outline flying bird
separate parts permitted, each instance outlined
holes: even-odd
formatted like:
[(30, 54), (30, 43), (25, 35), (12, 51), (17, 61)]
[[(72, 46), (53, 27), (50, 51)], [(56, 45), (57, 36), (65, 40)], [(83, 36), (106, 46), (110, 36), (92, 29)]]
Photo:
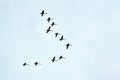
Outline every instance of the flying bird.
[(56, 58), (55, 55), (51, 61), (53, 62), (58, 60), (54, 59)]
[(42, 10), (41, 14), (40, 12), (41, 16), (41, 17), (45, 14), (49, 14), (44, 12), (46, 11), (44, 10)]
[(46, 34), (47, 33), (54, 30), (51, 30), (51, 27), (49, 26), (50, 27), (46, 30)]
[(63, 59), (67, 59), (61, 55), (59, 58), (59, 60)]
[(52, 28), (54, 25), (58, 25), (54, 23), (56, 22), (52, 22), (51, 24)]
[(55, 33), (55, 37), (57, 37), (57, 36), (62, 34), (56, 33)]
[(59, 40), (61, 41), (64, 40), (67, 40), (63, 38), (63, 34)]
[(24, 65), (22, 66), (30, 65), (26, 63), (26, 62), (22, 64)]
[(68, 50), (69, 46), (73, 46), (69, 43), (64, 46), (66, 46), (66, 50), (67, 48)]
[(49, 24), (50, 20), (53, 20), (55, 18), (48, 17), (47, 21), (48, 21)]
[(34, 64), (35, 66), (40, 65), (42, 65), (40, 63), (36, 62)]

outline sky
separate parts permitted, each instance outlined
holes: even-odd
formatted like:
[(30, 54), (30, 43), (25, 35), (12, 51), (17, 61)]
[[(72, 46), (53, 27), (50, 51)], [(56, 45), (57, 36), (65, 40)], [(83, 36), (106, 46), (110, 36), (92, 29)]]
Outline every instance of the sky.
[[(120, 0), (0, 0), (0, 61), (1, 65), (0, 66), (0, 80), (120, 80), (120, 41), (120, 13)], [(49, 17), (53, 17), (55, 22), (59, 25), (56, 25), (52, 28), (54, 32), (46, 34), (46, 30), (50, 24), (45, 20)], [(55, 38), (54, 31), (63, 34), (66, 40), (61, 42), (60, 43), (59, 38)], [(58, 56), (62, 55), (66, 57), (66, 59), (52, 63), (51, 60), (53, 56), (60, 57)], [(65, 48), (65, 44), (69, 42), (73, 45), (67, 51)], [(48, 13), (43, 17), (40, 16), (40, 11), (44, 10)], [(43, 64), (35, 67), (33, 63), (36, 61), (41, 62), (39, 63)], [(21, 65), (26, 62), (30, 65), (24, 67)]]

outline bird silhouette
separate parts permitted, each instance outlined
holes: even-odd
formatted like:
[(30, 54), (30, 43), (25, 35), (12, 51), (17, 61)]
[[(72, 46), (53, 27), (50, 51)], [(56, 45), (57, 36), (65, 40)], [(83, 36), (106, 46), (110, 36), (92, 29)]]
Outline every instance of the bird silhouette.
[(51, 61), (53, 62), (58, 60), (54, 59), (56, 58), (55, 55)]
[(67, 48), (68, 50), (69, 46), (73, 46), (69, 43), (64, 46), (66, 46), (66, 50)]
[(22, 66), (30, 65), (26, 63), (26, 62), (22, 64), (24, 65)]
[(48, 21), (49, 24), (50, 20), (53, 20), (55, 18), (48, 17), (47, 21)]
[(63, 59), (67, 59), (61, 55), (59, 58), (59, 60)]
[(63, 38), (63, 34), (59, 40), (61, 41), (64, 40), (67, 40)]
[(51, 26), (48, 26), (50, 27), (46, 30), (46, 34), (47, 33), (51, 31), (53, 32), (53, 30), (51, 30)]
[(40, 12), (41, 16), (41, 17), (45, 14), (49, 14), (44, 12), (46, 11), (44, 10), (42, 10), (41, 14)]
[(55, 37), (57, 37), (57, 36), (62, 34), (56, 33), (55, 33)]
[(54, 25), (58, 25), (54, 23), (56, 22), (52, 22), (51, 24), (52, 28)]
[(40, 63), (36, 62), (34, 64), (35, 66), (40, 65), (42, 65)]

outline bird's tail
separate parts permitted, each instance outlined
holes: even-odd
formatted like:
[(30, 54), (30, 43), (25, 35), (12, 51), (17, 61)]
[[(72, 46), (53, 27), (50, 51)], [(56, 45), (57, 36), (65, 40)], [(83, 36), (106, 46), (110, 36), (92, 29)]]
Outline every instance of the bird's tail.
[(54, 20), (54, 18), (51, 18), (51, 20)]
[(63, 40), (67, 40), (65, 39), (61, 39), (61, 38), (58, 40), (62, 41)]
[(52, 32), (53, 32), (53, 30), (49, 30)]
[(39, 63), (37, 64), (41, 65), (43, 64)]
[(65, 40), (67, 39), (63, 39), (59, 41)]
[(59, 34), (57, 35), (61, 35), (63, 34)]
[(45, 32), (48, 33), (48, 31)]
[(67, 39), (62, 39), (65, 40)]
[(59, 60), (54, 60), (57, 61)]
[(66, 59), (64, 56), (63, 59)]

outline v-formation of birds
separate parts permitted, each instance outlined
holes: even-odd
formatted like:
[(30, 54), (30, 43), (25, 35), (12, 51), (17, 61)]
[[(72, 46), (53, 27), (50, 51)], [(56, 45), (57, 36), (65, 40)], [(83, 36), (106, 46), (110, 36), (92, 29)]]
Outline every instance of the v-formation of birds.
[[(53, 32), (52, 27), (58, 24), (54, 23), (56, 22), (52, 22), (50, 26), (49, 26), (46, 31), (47, 35), (49, 32)], [(59, 41), (66, 40), (63, 35), (57, 32), (55, 33), (54, 34), (56, 39), (60, 34), (62, 36), (58, 39), (61, 40)], [(44, 11), (46, 10), (42, 10), (40, 14), (41, 16), (42, 17), (47, 14), (49, 14)], [(53, 56), (52, 60), (51, 58), (51, 62), (59, 61), (57, 59), (56, 61), (56, 56)], [(48, 23), (52, 21), (53, 19), (54, 21), (54, 18), (48, 17), (47, 20)], [(65, 45), (66, 47), (67, 50), (71, 45), (72, 47), (72, 44), (68, 43)], [(38, 65), (42, 65), (42, 64), (36, 61), (37, 62), (32, 63), (36, 66)], [(59, 60), (63, 59), (67, 59), (61, 55), (60, 57), (59, 55)], [(25, 62), (24, 64), (23, 62), (23, 66), (25, 66), (29, 65), (29, 64)]]

